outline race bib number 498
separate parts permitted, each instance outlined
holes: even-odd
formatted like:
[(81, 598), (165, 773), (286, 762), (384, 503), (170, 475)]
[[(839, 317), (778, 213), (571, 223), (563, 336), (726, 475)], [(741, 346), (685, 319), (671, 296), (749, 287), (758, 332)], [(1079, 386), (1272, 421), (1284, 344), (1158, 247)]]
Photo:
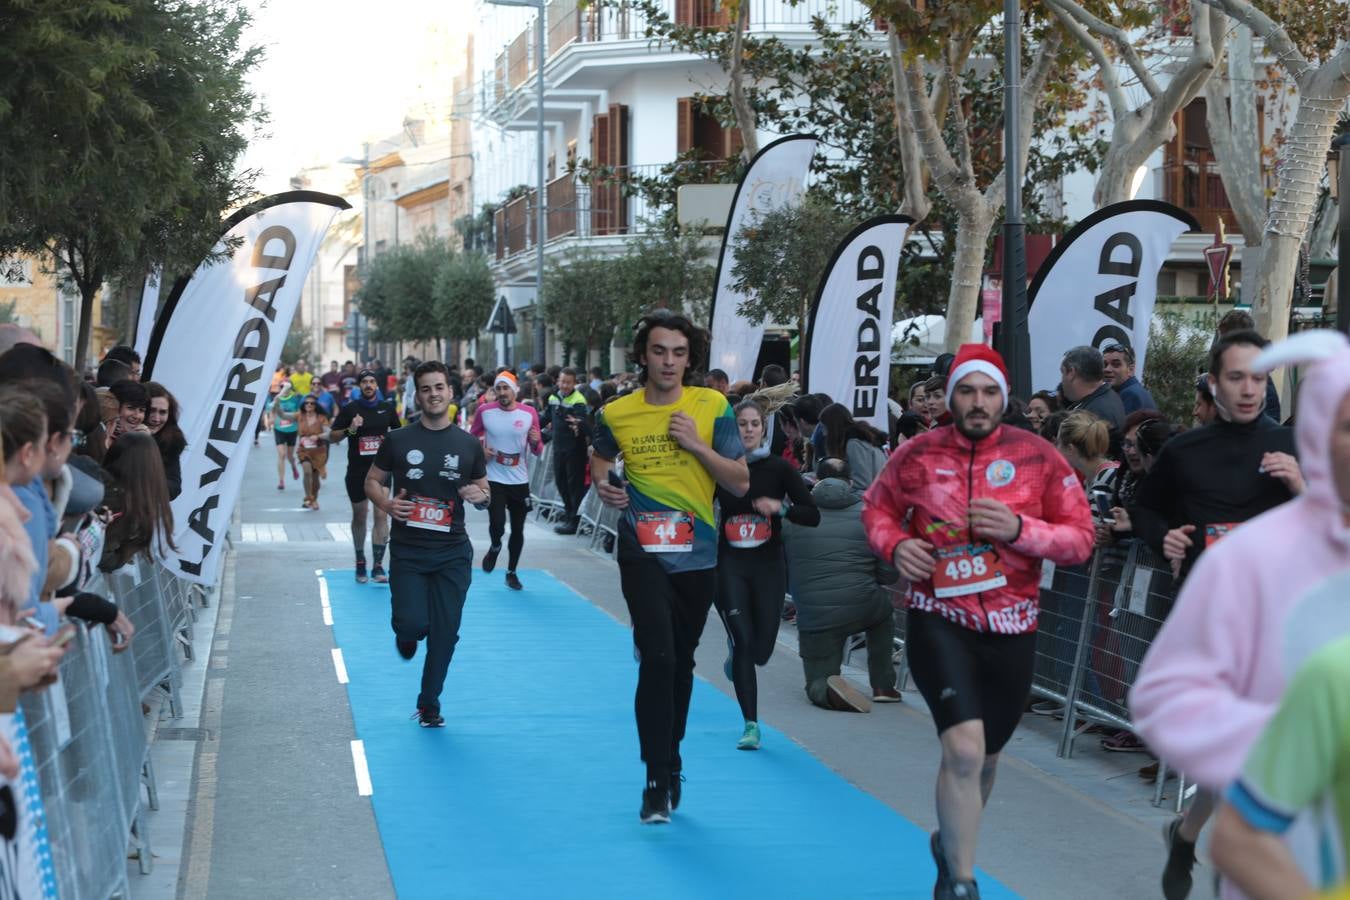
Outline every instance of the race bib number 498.
[(638, 542), (643, 551), (650, 553), (675, 553), (692, 552), (694, 534), (693, 517), (691, 513), (675, 511), (660, 511), (658, 512), (637, 512), (635, 519), (635, 529)]
[(453, 502), (415, 495), (410, 498), (414, 508), (407, 521), (407, 526), (433, 531), (450, 532), (454, 509)]
[(935, 569), (932, 579), (935, 596), (939, 598), (958, 597), (1006, 586), (1007, 580), (990, 544), (964, 544), (938, 549)]

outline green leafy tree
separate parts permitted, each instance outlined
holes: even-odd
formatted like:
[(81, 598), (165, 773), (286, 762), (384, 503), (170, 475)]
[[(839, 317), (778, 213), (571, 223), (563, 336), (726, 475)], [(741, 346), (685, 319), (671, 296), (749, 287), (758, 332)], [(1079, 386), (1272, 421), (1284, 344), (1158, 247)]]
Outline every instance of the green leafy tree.
[(47, 0), (0, 4), (0, 200), (0, 258), (18, 252), (49, 253), (82, 297), (76, 350), (78, 366), (88, 353), (94, 295), (105, 282), (118, 277), (135, 278), (158, 263), (168, 272), (189, 271), (216, 245), (222, 214), (250, 195), (255, 173), (236, 169), (253, 130), (265, 117), (246, 79), (262, 54), (244, 39), (251, 15), (245, 7), (222, 0)]
[(716, 243), (693, 233), (678, 234), (657, 229), (640, 236), (615, 266), (615, 316), (621, 324), (631, 323), (650, 310), (662, 308), (683, 312), (696, 321), (706, 321), (715, 284)]
[(433, 286), (438, 333), (455, 340), (469, 340), (477, 337), (485, 324), (495, 302), (496, 288), (487, 257), (481, 253), (465, 253), (452, 255), (443, 260), (436, 273)]
[(415, 341), (439, 339), (441, 324), (437, 316), (435, 285), (438, 274), (450, 254), (446, 243), (424, 233), (411, 245), (400, 245), (387, 255), (391, 257), (392, 331), (398, 340)]
[(832, 254), (853, 225), (852, 217), (818, 191), (810, 191), (799, 207), (781, 207), (745, 227), (735, 238), (736, 262), (732, 272), (735, 287), (747, 298), (740, 305), (740, 313), (756, 324), (769, 320), (784, 323), (797, 321), (800, 333), (809, 319), (809, 310)]
[(626, 262), (621, 259), (603, 257), (585, 249), (576, 249), (551, 262), (545, 273), (543, 296), (544, 315), (566, 346), (585, 350), (586, 359), (594, 348), (607, 346), (618, 323), (619, 295), (623, 289), (622, 278)]
[(1158, 407), (1171, 421), (1190, 426), (1195, 400), (1195, 384), (1197, 376), (1205, 367), (1217, 320), (1211, 312), (1198, 320), (1171, 309), (1156, 313), (1150, 325), (1150, 334), (1145, 371), (1141, 376)]

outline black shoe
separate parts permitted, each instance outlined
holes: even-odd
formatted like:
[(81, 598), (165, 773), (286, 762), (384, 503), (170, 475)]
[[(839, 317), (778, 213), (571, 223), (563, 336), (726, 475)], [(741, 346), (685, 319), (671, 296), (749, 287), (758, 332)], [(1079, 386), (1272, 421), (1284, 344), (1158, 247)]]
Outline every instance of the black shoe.
[(396, 637), (396, 648), (399, 655), (405, 660), (410, 660), (416, 655), (417, 649), (417, 642), (403, 640)]
[(519, 591), (523, 590), (523, 585), (515, 572), (511, 571), (506, 573), (505, 582), (508, 588), (515, 591)]
[(371, 571), (371, 578), (376, 583), (383, 584), (387, 584), (389, 580), (388, 576), (382, 565), (376, 564)]
[(936, 886), (934, 890), (934, 900), (979, 900), (980, 895), (977, 883), (973, 880), (958, 882), (952, 881)]
[(942, 844), (939, 831), (933, 831), (930, 837), (930, 850), (936, 866), (938, 875), (935, 893), (951, 883), (951, 873)]
[(564, 535), (575, 535), (579, 527), (579, 519), (570, 519), (554, 529), (555, 534)]
[(482, 568), (485, 573), (491, 573), (495, 567), (496, 562), (501, 549), (501, 544), (492, 544), (485, 554), (482, 563)]
[(682, 783), (686, 780), (680, 770), (673, 770), (670, 777), (668, 792), (670, 810), (674, 811), (678, 809), (680, 804), (682, 793)]
[(417, 719), (420, 727), (427, 728), (436, 728), (443, 727), (445, 723), (438, 710), (432, 709), (425, 709), (419, 708), (411, 718)]
[(1168, 900), (1184, 900), (1190, 893), (1193, 881), (1192, 872), (1196, 859), (1195, 854), (1195, 845), (1182, 838), (1178, 832), (1183, 818), (1177, 817), (1167, 824), (1164, 829), (1164, 839), (1169, 851), (1161, 881), (1163, 895)]
[(362, 561), (357, 561), (355, 569), (355, 579), (357, 583), (364, 584), (368, 581), (366, 562)]
[(642, 824), (668, 824), (670, 820), (670, 812), (671, 806), (668, 785), (658, 785), (650, 782), (643, 792), (643, 799), (640, 814), (640, 820)]

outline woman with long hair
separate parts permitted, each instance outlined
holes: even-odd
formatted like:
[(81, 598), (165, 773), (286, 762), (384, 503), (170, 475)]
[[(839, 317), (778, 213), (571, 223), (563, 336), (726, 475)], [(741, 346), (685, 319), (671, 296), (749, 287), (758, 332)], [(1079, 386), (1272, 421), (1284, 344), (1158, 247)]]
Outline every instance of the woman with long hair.
[(767, 410), (755, 399), (746, 399), (735, 407), (737, 427), (748, 458), (750, 485), (744, 496), (737, 496), (719, 487), (715, 493), (721, 508), (715, 605), (727, 630), (729, 654), (723, 671), (734, 684), (745, 725), (737, 749), (758, 750), (761, 738), (758, 722), (756, 666), (766, 665), (774, 650), (786, 594), (786, 562), (781, 539), (781, 519), (786, 518), (798, 525), (817, 526), (821, 516), (802, 477), (785, 458), (771, 454), (766, 428)]
[(305, 496), (302, 507), (318, 511), (319, 507), (317, 497), (322, 479), (326, 479), (326, 468), (329, 452), (330, 419), (313, 395), (303, 397), (298, 416), (298, 454), (304, 473)]
[[(1107, 423), (1086, 410), (1077, 410), (1069, 413), (1060, 424), (1055, 443), (1061, 453), (1078, 475), (1090, 497), (1095, 489), (1102, 489), (1109, 485), (1119, 464), (1108, 456), (1110, 445), (1110, 431)], [(1096, 517), (1098, 513), (1094, 506), (1093, 513)]]
[(172, 539), (173, 519), (159, 446), (150, 434), (142, 432), (131, 432), (120, 437), (109, 449), (104, 461), (105, 479), (105, 504), (111, 516), (105, 539), (103, 555), (98, 567), (104, 571), (113, 571), (125, 565), (139, 554), (152, 559), (151, 549), (157, 545), (176, 549)]
[(297, 480), (301, 477), (295, 455), (298, 434), (298, 424), (297, 420), (302, 396), (295, 391), (290, 381), (282, 382), (280, 392), (270, 406), (274, 416), (273, 429), (277, 453), (278, 479), (277, 490), (284, 490), (286, 465), (289, 461), (292, 477)]
[(1060, 409), (1059, 399), (1053, 394), (1047, 391), (1039, 391), (1032, 395), (1028, 401), (1025, 413), (1026, 417), (1030, 422), (1035, 432), (1039, 434), (1044, 425), (1045, 420), (1052, 414)]
[(176, 400), (164, 386), (155, 382), (146, 382), (145, 386), (149, 399), (146, 412), (145, 424), (159, 447), (163, 461), (170, 500), (175, 499), (181, 492), (181, 455), (186, 447), (186, 439), (178, 423), (180, 409)]
[(859, 491), (867, 491), (886, 463), (886, 455), (882, 448), (886, 441), (886, 435), (866, 423), (855, 420), (846, 407), (838, 403), (831, 403), (821, 411), (819, 420), (824, 429), (824, 452), (821, 458), (846, 459), (849, 465), (852, 486)]

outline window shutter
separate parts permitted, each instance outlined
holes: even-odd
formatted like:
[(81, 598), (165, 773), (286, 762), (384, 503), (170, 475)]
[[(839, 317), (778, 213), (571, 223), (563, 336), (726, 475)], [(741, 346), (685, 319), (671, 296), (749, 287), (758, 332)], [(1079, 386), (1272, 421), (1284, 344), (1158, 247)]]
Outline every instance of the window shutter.
[(629, 110), (626, 105), (618, 104), (610, 104), (608, 113), (610, 150), (609, 159), (611, 166), (626, 166), (630, 164), (629, 155)]
[(684, 154), (693, 148), (694, 118), (693, 99), (687, 98), (677, 98), (677, 154)]

